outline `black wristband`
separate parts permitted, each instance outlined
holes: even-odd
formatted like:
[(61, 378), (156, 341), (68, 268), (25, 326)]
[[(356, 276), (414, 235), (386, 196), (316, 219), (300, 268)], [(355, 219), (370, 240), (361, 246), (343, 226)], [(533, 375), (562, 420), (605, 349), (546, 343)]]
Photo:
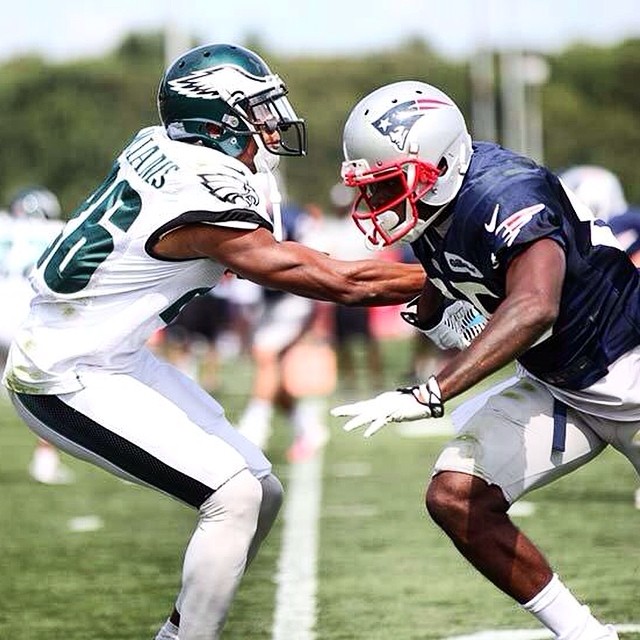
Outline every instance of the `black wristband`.
[(414, 326), (418, 329), (423, 331), (435, 328), (442, 320), (446, 306), (443, 302), (438, 308), (427, 320), (428, 321), (422, 323), (419, 321), (418, 314), (414, 312), (401, 311), (400, 315), (405, 322)]
[(444, 415), (444, 406), (441, 397), (441, 392), (436, 378), (432, 375), (428, 379), (426, 383), (409, 387), (398, 388), (397, 391), (404, 393), (411, 393), (418, 402), (423, 405), (429, 407), (432, 417), (439, 418)]

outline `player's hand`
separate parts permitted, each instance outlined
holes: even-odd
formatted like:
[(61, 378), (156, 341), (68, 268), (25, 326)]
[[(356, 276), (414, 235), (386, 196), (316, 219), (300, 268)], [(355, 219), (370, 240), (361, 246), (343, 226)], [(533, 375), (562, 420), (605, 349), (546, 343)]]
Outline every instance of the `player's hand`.
[(431, 376), (426, 383), (383, 393), (371, 399), (336, 407), (331, 410), (331, 415), (338, 417), (348, 417), (352, 418), (342, 427), (346, 431), (351, 431), (368, 424), (363, 434), (366, 439), (390, 422), (402, 422), (434, 417), (441, 417), (444, 413), (440, 390), (435, 377)]

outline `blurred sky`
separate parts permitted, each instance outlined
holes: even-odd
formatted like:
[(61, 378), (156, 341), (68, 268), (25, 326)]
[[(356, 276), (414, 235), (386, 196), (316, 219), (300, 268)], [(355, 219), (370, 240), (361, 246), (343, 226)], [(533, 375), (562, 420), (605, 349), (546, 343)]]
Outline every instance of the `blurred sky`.
[(559, 51), (577, 40), (608, 45), (627, 37), (640, 36), (640, 0), (360, 0), (129, 0), (16, 0), (3, 3), (0, 37), (0, 59), (4, 60), (19, 54), (36, 51), (45, 54), (58, 61), (101, 54), (118, 44), (122, 36), (131, 31), (157, 30), (169, 22), (206, 42), (243, 42), (248, 35), (257, 36), (267, 48), (283, 54), (308, 54), (355, 53), (396, 46), (409, 37), (421, 36), (444, 56), (456, 58), (468, 57), (482, 41), (500, 47), (520, 46), (548, 52)]

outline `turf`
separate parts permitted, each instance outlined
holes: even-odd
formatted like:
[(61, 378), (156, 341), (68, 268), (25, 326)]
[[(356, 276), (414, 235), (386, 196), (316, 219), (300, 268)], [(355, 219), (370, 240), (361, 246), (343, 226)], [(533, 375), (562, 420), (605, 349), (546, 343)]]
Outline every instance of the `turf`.
[[(2, 566), (0, 573), (0, 640), (149, 640), (170, 609), (178, 585), (182, 553), (194, 522), (194, 512), (169, 498), (120, 481), (98, 469), (66, 457), (79, 479), (74, 485), (61, 487), (39, 486), (25, 472), (35, 440), (4, 399), (0, 401), (0, 487)], [(318, 575), (318, 640), (434, 640), (491, 629), (536, 629), (536, 623), (468, 566), (424, 513), (423, 486), (445, 437), (406, 439), (390, 427), (368, 440), (341, 431), (339, 421), (331, 419), (332, 437), (325, 452)], [(640, 512), (633, 507), (633, 492), (639, 483), (631, 466), (615, 452), (607, 451), (585, 468), (525, 498), (536, 506), (535, 516), (517, 520), (546, 553), (567, 584), (606, 621), (640, 624), (638, 531)], [(224, 634), (225, 640), (268, 640), (271, 636), (275, 589), (274, 579), (282, 527), (280, 520), (242, 583)], [(224, 364), (223, 385), (218, 395), (232, 419), (237, 417), (245, 400), (250, 378), (250, 364), (242, 360)], [(288, 470), (283, 455), (290, 438), (290, 425), (279, 415), (269, 454), (286, 487)], [(406, 368), (409, 347), (404, 343), (385, 343), (386, 378), (391, 387)], [(70, 532), (69, 521), (82, 516), (98, 516), (104, 525), (95, 531)], [(327, 400), (327, 407), (350, 396), (343, 393)], [(639, 640), (640, 634), (622, 634), (622, 640)], [(355, 396), (367, 397), (362, 389)]]

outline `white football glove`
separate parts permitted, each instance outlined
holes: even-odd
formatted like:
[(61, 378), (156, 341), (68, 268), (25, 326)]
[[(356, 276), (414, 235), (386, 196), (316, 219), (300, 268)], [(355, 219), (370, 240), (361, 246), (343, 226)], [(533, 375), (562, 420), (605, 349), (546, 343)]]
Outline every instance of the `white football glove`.
[(417, 314), (413, 312), (401, 312), (402, 319), (420, 330), (438, 347), (444, 350), (454, 348), (461, 350), (467, 348), (476, 337), (480, 334), (487, 324), (487, 320), (484, 315), (477, 310), (474, 305), (466, 301), (456, 300), (444, 308), (439, 323), (429, 329), (425, 329), (419, 326)]
[(444, 413), (440, 390), (435, 377), (431, 376), (426, 383), (383, 393), (371, 399), (336, 407), (331, 410), (331, 415), (338, 417), (352, 417), (342, 428), (346, 431), (351, 431), (369, 423), (363, 434), (365, 438), (370, 437), (389, 422), (400, 422), (435, 417), (442, 417)]

